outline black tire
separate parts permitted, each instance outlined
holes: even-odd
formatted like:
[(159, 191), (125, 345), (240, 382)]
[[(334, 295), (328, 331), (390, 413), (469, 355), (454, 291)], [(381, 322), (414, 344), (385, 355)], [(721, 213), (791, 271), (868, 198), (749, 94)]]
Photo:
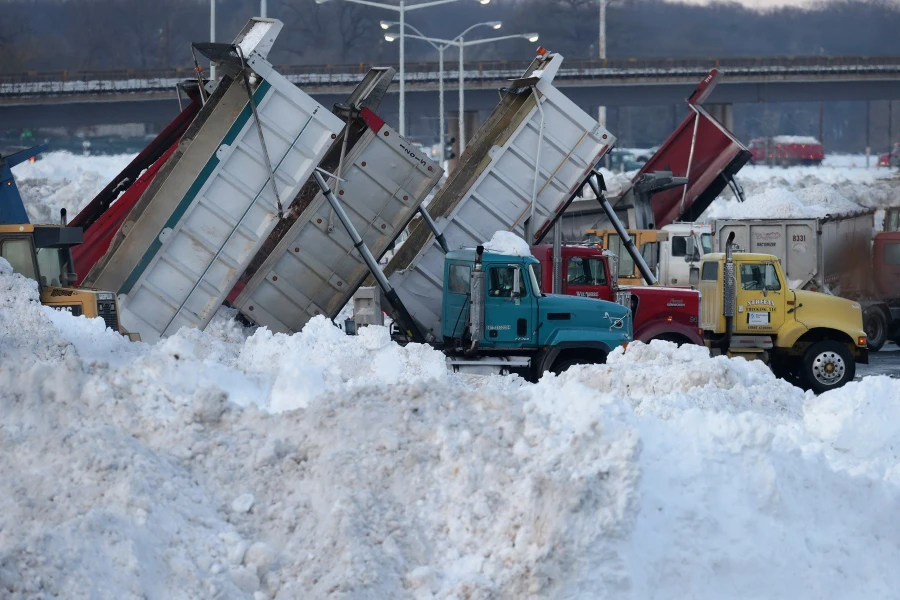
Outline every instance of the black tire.
[(601, 360), (590, 358), (571, 358), (557, 361), (552, 367), (551, 370), (554, 374), (558, 375), (564, 372), (572, 366), (578, 365), (601, 364), (605, 364), (606, 359), (605, 355)]
[(877, 352), (883, 347), (887, 340), (888, 324), (883, 312), (877, 308), (873, 308), (863, 313), (863, 322), (864, 328), (867, 338), (868, 349), (872, 352)]
[(854, 358), (846, 346), (836, 341), (827, 340), (814, 343), (807, 350), (803, 357), (802, 363), (802, 376), (808, 388), (817, 393), (821, 393), (838, 388), (853, 380), (856, 367)]

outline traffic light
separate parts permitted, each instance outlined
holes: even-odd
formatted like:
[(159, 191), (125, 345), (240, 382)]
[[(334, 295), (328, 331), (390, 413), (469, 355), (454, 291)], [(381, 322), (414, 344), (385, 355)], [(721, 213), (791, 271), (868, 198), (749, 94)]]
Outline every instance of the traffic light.
[(450, 160), (456, 157), (455, 153), (453, 150), (453, 145), (455, 142), (455, 138), (451, 137), (446, 141), (444, 149), (444, 160)]

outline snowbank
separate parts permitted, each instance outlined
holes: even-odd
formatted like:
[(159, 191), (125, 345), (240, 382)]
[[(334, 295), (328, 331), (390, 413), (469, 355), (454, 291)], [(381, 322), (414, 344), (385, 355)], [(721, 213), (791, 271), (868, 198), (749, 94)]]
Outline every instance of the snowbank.
[(25, 162), (15, 167), (13, 171), (30, 219), (35, 223), (58, 223), (61, 208), (66, 208), (70, 219), (76, 215), (133, 159), (134, 155), (96, 156), (83, 156), (64, 151), (43, 153), (35, 163)]
[(484, 243), (484, 251), (504, 255), (525, 257), (532, 256), (529, 245), (520, 237), (514, 233), (507, 231), (496, 231), (489, 242)]
[(744, 189), (746, 202), (738, 202), (729, 190), (723, 193), (702, 216), (702, 220), (741, 218), (814, 218), (837, 213), (896, 205), (900, 202), (900, 176), (887, 170), (851, 168), (803, 167), (782, 168), (762, 166), (745, 166), (736, 177)]
[(129, 343), (96, 321), (53, 311), (36, 304), (36, 288), (0, 262), (0, 480), (0, 586), (4, 598), (66, 597), (227, 598), (475, 598), (890, 597), (900, 584), (900, 528), (884, 517), (898, 510), (894, 451), (898, 431), (888, 399), (900, 396), (900, 382), (877, 377), (816, 398), (778, 380), (760, 363), (709, 357), (703, 348), (656, 342), (613, 353), (607, 365), (578, 367), (531, 385), (517, 378), (449, 375), (441, 354), (426, 346), (397, 347), (381, 328), (366, 328), (359, 337), (346, 337), (325, 319), (315, 319), (293, 337), (243, 329), (222, 309), (207, 331), (183, 330), (156, 345)]

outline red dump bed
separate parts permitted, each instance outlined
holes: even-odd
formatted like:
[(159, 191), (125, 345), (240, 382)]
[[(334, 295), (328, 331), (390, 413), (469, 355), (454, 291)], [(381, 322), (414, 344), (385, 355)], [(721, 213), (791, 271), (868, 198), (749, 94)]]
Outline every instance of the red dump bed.
[(679, 126), (637, 174), (633, 181), (637, 182), (641, 175), (658, 171), (671, 171), (675, 177), (689, 177), (688, 185), (656, 193), (652, 197), (651, 204), (653, 211), (655, 228), (659, 229), (676, 221), (695, 221), (728, 184), (729, 178), (739, 171), (750, 159), (751, 153), (728, 129), (709, 114), (701, 105), (711, 93), (720, 77), (719, 72), (713, 69), (687, 100), (691, 113)]
[(72, 226), (82, 227), (84, 231), (84, 243), (71, 248), (79, 285), (97, 261), (104, 256), (112, 241), (133, 207), (164, 164), (177, 148), (181, 138), (199, 111), (202, 105), (196, 93), (190, 92), (192, 101), (170, 124), (68, 224)]

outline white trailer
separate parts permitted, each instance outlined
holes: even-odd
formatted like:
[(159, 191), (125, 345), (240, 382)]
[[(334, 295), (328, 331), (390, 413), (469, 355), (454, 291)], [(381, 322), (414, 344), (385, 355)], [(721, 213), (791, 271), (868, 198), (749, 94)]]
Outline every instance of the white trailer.
[(563, 60), (560, 54), (547, 54), (536, 59), (521, 79), (515, 80), (502, 97), (499, 105), (473, 138), (448, 181), (427, 207), (445, 241), (443, 247), (424, 223), (418, 223), (386, 269), (391, 284), (426, 338), (431, 340), (440, 338), (444, 249), (473, 248), (487, 241), (498, 230), (515, 232), (531, 244), (539, 243), (616, 139), (551, 83)]
[(231, 45), (204, 45), (215, 53), (222, 77), (176, 151), (135, 206), (107, 252), (86, 277), (86, 284), (117, 291), (123, 326), (151, 343), (185, 326), (204, 328), (278, 221), (283, 202), (290, 202), (303, 186), (345, 123), (277, 72), (265, 58), (283, 24), (273, 19), (252, 19)]

